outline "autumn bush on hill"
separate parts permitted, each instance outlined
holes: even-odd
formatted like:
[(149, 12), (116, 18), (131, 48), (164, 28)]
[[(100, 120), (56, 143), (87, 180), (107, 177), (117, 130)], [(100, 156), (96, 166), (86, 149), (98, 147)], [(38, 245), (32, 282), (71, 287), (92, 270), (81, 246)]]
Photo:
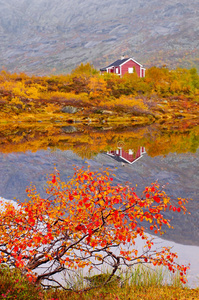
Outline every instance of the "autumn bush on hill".
[[(163, 226), (171, 227), (170, 220), (164, 217), (164, 211), (169, 210), (179, 213), (186, 213), (186, 199), (171, 200), (158, 184), (154, 183), (150, 186), (146, 187), (141, 197), (137, 195), (135, 189), (129, 185), (116, 185), (109, 170), (93, 172), (89, 169), (76, 169), (73, 177), (66, 183), (61, 181), (58, 171), (49, 176), (46, 187), (46, 198), (41, 197), (34, 186), (30, 186), (27, 190), (28, 200), (24, 203), (19, 203), (17, 209), (8, 203), (0, 211), (0, 263), (17, 268), (31, 281), (36, 284), (40, 283), (44, 286), (54, 284), (58, 287), (66, 288), (58, 275), (64, 273), (69, 289), (74, 289), (73, 284), (70, 280), (77, 271), (85, 269), (85, 273), (94, 272), (102, 272), (107, 266), (110, 271), (105, 283), (109, 282), (114, 275), (118, 275), (121, 271), (140, 264), (144, 265), (163, 266), (173, 273), (178, 271), (181, 281), (185, 284), (187, 267), (177, 262), (177, 255), (168, 247), (156, 248), (152, 237), (146, 233), (146, 224), (148, 224), (148, 230), (154, 235), (163, 233)], [(142, 251), (138, 250), (136, 244), (138, 239), (143, 240), (144, 246)], [(89, 289), (89, 286), (85, 286), (81, 289)]]

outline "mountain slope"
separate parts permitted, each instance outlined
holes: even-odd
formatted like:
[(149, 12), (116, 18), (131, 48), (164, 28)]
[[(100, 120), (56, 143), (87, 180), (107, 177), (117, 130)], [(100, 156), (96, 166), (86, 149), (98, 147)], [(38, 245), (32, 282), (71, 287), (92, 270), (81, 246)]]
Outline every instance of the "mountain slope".
[(41, 74), (52, 72), (69, 71), (82, 62), (91, 62), (97, 67), (103, 66), (122, 54), (133, 57), (148, 66), (153, 65), (161, 65), (165, 63), (171, 66), (197, 66), (199, 54), (199, 4), (198, 0), (171, 0), (100, 0), (84, 0), (53, 0), (0, 0), (0, 68), (5, 67), (11, 71), (18, 71), (35, 72)]

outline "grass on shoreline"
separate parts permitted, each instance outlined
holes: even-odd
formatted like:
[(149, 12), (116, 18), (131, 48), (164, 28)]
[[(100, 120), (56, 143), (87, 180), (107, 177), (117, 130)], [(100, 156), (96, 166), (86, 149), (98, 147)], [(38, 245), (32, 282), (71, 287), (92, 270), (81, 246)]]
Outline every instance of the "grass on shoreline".
[[(109, 283), (105, 286), (95, 288), (87, 291), (81, 290), (78, 292), (72, 291), (51, 289), (45, 290), (40, 286), (36, 287), (21, 275), (20, 271), (15, 269), (11, 270), (6, 267), (0, 266), (0, 299), (42, 300), (122, 300), (152, 300), (150, 299), (157, 300), (188, 300), (199, 299), (199, 288), (192, 289), (187, 287), (184, 287), (180, 281), (178, 275), (169, 277), (169, 275), (161, 269), (155, 272), (150, 269), (139, 267), (132, 272), (132, 271), (125, 274), (121, 275), (121, 279), (122, 285), (115, 281)], [(82, 287), (82, 280), (78, 281), (79, 287)], [(104, 277), (96, 277), (100, 278)]]

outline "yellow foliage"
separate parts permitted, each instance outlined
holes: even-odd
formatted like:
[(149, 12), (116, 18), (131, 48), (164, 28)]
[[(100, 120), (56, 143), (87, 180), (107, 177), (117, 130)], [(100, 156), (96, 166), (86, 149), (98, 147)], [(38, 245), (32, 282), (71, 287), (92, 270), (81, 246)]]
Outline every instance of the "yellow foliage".
[(135, 106), (144, 110), (147, 110), (148, 109), (146, 105), (144, 104), (142, 99), (135, 99), (132, 95), (126, 96), (124, 95), (119, 98), (120, 99), (115, 99), (114, 102), (115, 107), (117, 105), (121, 105), (126, 106), (133, 107)]
[(45, 112), (50, 113), (52, 113), (56, 111), (57, 110), (59, 110), (59, 106), (51, 103), (48, 103), (46, 107), (44, 108)]
[(105, 96), (108, 94), (107, 87), (107, 82), (103, 79), (105, 78), (99, 77), (91, 77), (88, 84), (88, 87), (91, 99), (92, 98), (96, 98), (100, 97)]
[(24, 106), (23, 102), (18, 98), (20, 97), (14, 97), (12, 98), (10, 103), (14, 105), (21, 105), (23, 108)]

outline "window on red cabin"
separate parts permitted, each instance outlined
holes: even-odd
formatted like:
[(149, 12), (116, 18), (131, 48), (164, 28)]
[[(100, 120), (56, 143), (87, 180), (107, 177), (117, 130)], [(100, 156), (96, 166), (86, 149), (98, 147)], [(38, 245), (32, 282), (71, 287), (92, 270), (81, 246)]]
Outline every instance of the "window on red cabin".
[(131, 68), (128, 68), (128, 73), (133, 73), (133, 67), (129, 67)]

